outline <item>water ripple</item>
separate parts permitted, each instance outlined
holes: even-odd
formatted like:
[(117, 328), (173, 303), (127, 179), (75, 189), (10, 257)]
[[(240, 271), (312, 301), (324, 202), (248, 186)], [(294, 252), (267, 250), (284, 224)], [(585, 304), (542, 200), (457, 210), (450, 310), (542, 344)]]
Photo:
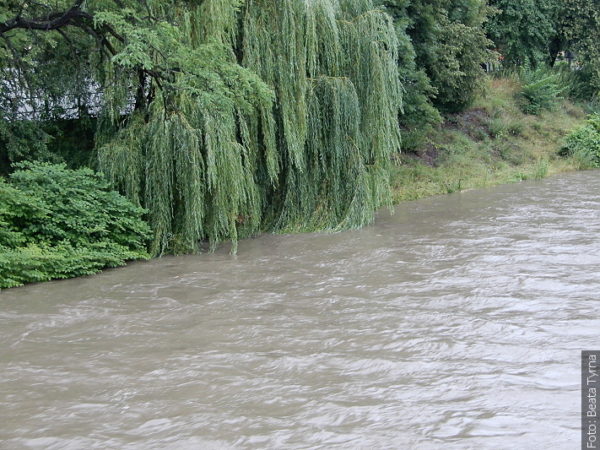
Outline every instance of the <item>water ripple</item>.
[(356, 232), (288, 236), (266, 235), (241, 243), (239, 256), (230, 256), (226, 247), (211, 255), (169, 257), (105, 272), (97, 276), (3, 291), (0, 295), (0, 372), (0, 448), (83, 449), (376, 448), (380, 449), (417, 448), (575, 448), (579, 438), (579, 351), (594, 348), (599, 341), (598, 297), (600, 292), (600, 172), (586, 172), (546, 180), (429, 199), (398, 206), (394, 216), (382, 213), (376, 225)]

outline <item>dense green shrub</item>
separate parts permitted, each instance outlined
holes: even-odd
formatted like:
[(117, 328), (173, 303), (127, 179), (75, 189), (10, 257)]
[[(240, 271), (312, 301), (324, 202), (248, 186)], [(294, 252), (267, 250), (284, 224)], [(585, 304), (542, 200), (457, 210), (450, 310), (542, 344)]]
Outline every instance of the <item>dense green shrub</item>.
[(566, 156), (572, 156), (579, 164), (581, 168), (600, 168), (600, 115), (591, 115), (584, 125), (572, 132), (566, 139), (564, 147), (561, 150), (561, 155)]
[(522, 73), (521, 78), (523, 85), (521, 90), (518, 94), (521, 108), (524, 113), (535, 115), (540, 114), (544, 109), (549, 110), (554, 109), (562, 97), (566, 87), (561, 83), (561, 74), (545, 67), (534, 70), (527, 70)]
[(103, 268), (121, 266), (128, 260), (147, 258), (146, 246), (150, 231), (148, 226), (141, 218), (145, 210), (135, 206), (119, 194), (110, 190), (107, 182), (98, 174), (89, 169), (69, 170), (65, 166), (45, 163), (20, 163), (7, 182), (0, 178), (0, 288), (16, 286), (29, 282), (71, 277), (96, 273)]

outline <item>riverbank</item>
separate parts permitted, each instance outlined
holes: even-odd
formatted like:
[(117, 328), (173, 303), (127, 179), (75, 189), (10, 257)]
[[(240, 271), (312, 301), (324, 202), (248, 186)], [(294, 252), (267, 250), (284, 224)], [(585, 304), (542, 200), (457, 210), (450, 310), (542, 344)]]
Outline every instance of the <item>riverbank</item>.
[[(521, 112), (516, 95), (520, 89), (518, 81), (507, 79), (490, 79), (487, 88), (468, 111), (446, 117), (444, 122), (427, 136), (423, 145), (412, 151), (406, 150), (398, 155), (391, 174), (393, 199), (395, 203), (436, 195), (531, 179), (540, 179), (550, 174), (576, 170), (580, 167), (575, 159), (561, 157), (557, 154), (563, 145), (565, 136), (585, 122), (586, 114), (583, 108), (567, 100), (561, 101), (557, 108), (537, 115), (527, 115)], [(0, 251), (0, 288), (7, 288), (33, 282), (65, 278), (96, 273), (104, 268), (124, 265), (126, 260), (147, 256), (141, 247), (147, 238), (148, 230), (140, 223), (131, 230), (132, 235), (125, 240), (136, 246), (133, 253), (128, 250), (123, 253), (109, 241), (97, 242), (98, 217), (103, 217), (106, 205), (97, 203), (90, 209), (90, 198), (96, 198), (100, 178), (76, 187), (73, 180), (86, 176), (92, 176), (92, 172), (81, 174), (58, 167), (51, 168), (43, 165), (36, 169), (41, 175), (23, 173), (15, 178), (26, 180), (35, 179), (36, 190), (31, 192), (29, 184), (25, 183), (28, 196), (38, 191), (40, 203), (47, 198), (47, 182), (57, 186), (59, 199), (70, 198), (66, 204), (63, 200), (50, 202), (34, 215), (30, 197), (19, 200), (14, 191), (3, 190), (5, 199), (10, 199), (11, 207), (3, 211), (0, 204), (0, 224), (3, 216), (14, 222), (13, 230), (20, 238), (9, 242), (10, 246)], [(55, 219), (62, 238), (69, 235), (75, 243), (67, 247), (63, 241), (50, 245), (58, 230), (45, 241), (37, 242), (41, 235), (36, 231), (31, 237), (18, 229), (17, 213), (22, 215), (22, 222), (44, 223), (49, 210)], [(85, 209), (91, 225), (82, 228), (89, 231), (88, 244), (84, 245), (74, 239), (81, 236), (82, 212), (74, 213), (71, 204), (77, 195), (88, 200), (74, 203)], [(124, 209), (111, 209), (113, 215), (120, 211), (121, 216), (110, 220), (124, 220), (128, 223), (140, 222), (142, 211), (131, 205)], [(120, 199), (105, 186), (103, 195), (107, 195), (121, 206), (126, 204), (125, 199)], [(81, 218), (74, 226), (70, 219), (73, 215)], [(14, 205), (29, 205), (27, 211)], [(114, 226), (99, 227), (110, 231)], [(113, 235), (115, 242), (122, 238)], [(26, 229), (38, 230), (35, 226)]]
[(393, 198), (395, 203), (464, 190), (522, 181), (528, 179), (540, 179), (552, 174), (575, 170), (579, 168), (575, 161), (557, 156), (565, 136), (584, 122), (586, 115), (584, 109), (568, 100), (562, 100), (556, 109), (543, 112), (539, 115), (527, 115), (520, 110), (516, 95), (520, 88), (519, 82), (511, 79), (490, 79), (484, 92), (478, 96), (473, 106), (467, 111), (446, 117), (444, 122), (428, 136), (424, 145), (417, 149), (400, 155), (392, 174)]

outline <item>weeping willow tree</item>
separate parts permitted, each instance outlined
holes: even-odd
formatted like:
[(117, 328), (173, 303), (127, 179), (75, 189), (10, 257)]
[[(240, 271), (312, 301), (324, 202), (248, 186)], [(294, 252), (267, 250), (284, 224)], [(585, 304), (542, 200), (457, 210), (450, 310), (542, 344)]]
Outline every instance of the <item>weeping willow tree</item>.
[(391, 18), (367, 0), (205, 0), (194, 2), (179, 0), (70, 0), (58, 1), (49, 8), (37, 10), (39, 3), (23, 4), (16, 17), (4, 23), (6, 30), (21, 30), (19, 38), (55, 30), (68, 39), (71, 32), (87, 37), (89, 72), (80, 79), (99, 87), (97, 147), (98, 165), (111, 182), (137, 204), (146, 208), (154, 234), (152, 253), (195, 251), (202, 240), (213, 247), (223, 240), (236, 240), (263, 230), (345, 229), (370, 223), (377, 208), (390, 203), (389, 172), (390, 156), (401, 148), (397, 121), (403, 96), (398, 73), (398, 42)]
[[(173, 11), (157, 2), (155, 16), (166, 17), (173, 13), (172, 23), (150, 24), (145, 30), (135, 22), (106, 14), (97, 15), (97, 21), (110, 23), (127, 42), (127, 35), (142, 36), (145, 48), (124, 46), (118, 55), (110, 59), (103, 73), (110, 77), (119, 75), (103, 83), (112, 86), (102, 117), (98, 142), (99, 165), (113, 183), (134, 201), (148, 209), (149, 219), (155, 235), (152, 251), (157, 254), (168, 250), (180, 252), (193, 251), (200, 240), (208, 239), (212, 246), (225, 239), (236, 241), (240, 235), (247, 235), (260, 229), (266, 197), (265, 189), (276, 182), (278, 168), (272, 108), (274, 97), (272, 89), (254, 73), (238, 64), (233, 50), (237, 37), (237, 17), (240, 1), (208, 1), (195, 8), (188, 7)], [(150, 59), (142, 62), (152, 71), (159, 71), (161, 76), (142, 85), (140, 97), (146, 105), (124, 116), (123, 112), (131, 103), (131, 82), (118, 73), (139, 57)]]
[(243, 16), (243, 65), (258, 73), (275, 90), (277, 99), (274, 111), (280, 168), (277, 187), (273, 193), (267, 217), (272, 218), (275, 229), (303, 229), (344, 228), (361, 226), (371, 221), (375, 209), (389, 202), (388, 166), (391, 154), (399, 149), (400, 142), (397, 118), (401, 103), (401, 89), (396, 65), (398, 44), (391, 19), (366, 0), (346, 1), (317, 0), (309, 1), (284, 0), (277, 2), (262, 0), (249, 0), (245, 7)]
[[(389, 167), (391, 154), (399, 150), (400, 142), (397, 120), (402, 94), (396, 65), (398, 44), (391, 19), (366, 0), (278, 0), (250, 0), (246, 1), (211, 0), (192, 10), (186, 8), (170, 52), (177, 61), (180, 69), (149, 107), (130, 116), (123, 127), (116, 124), (117, 114), (107, 120), (109, 132), (99, 147), (100, 166), (128, 196), (148, 209), (155, 238), (153, 251), (193, 251), (199, 241), (208, 239), (213, 247), (220, 241), (247, 236), (265, 229), (283, 230), (338, 229), (363, 226), (373, 220), (374, 210), (389, 203)], [(180, 49), (177, 42), (186, 42)]]

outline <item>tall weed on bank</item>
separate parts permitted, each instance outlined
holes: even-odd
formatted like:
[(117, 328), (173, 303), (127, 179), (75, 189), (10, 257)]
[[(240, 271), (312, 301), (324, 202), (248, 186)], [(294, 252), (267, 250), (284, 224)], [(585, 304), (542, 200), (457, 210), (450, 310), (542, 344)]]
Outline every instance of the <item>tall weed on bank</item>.
[(546, 67), (542, 67), (534, 70), (524, 70), (521, 75), (522, 87), (521, 91), (517, 95), (520, 108), (525, 114), (538, 115), (544, 110), (554, 110), (563, 97), (563, 93), (567, 90), (567, 86), (562, 83), (561, 74)]

